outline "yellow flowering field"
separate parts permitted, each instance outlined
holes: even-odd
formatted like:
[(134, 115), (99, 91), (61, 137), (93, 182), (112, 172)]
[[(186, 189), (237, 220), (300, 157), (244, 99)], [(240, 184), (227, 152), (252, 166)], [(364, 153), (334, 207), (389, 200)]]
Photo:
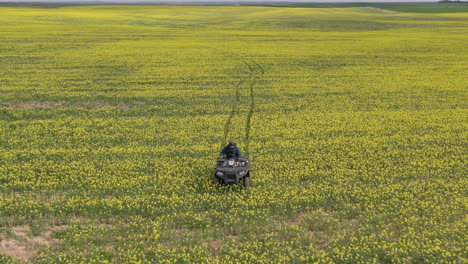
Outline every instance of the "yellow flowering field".
[[(467, 263), (467, 163), (468, 13), (390, 13), (368, 8), (305, 8), (186, 6), (72, 6), (52, 9), (0, 7), (0, 263), (434, 263)], [(212, 185), (215, 159), (229, 139), (234, 139), (252, 164), (251, 188)]]

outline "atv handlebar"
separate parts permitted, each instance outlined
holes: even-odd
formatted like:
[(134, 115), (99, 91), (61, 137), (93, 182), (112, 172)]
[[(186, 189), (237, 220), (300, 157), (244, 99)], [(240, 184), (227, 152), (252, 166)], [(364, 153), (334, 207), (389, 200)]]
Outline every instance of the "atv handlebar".
[[(233, 158), (234, 159), (237, 161), (240, 160), (246, 160), (249, 158), (245, 156), (241, 156)], [(218, 157), (218, 160), (224, 160), (229, 159), (223, 156), (219, 156), (221, 157)]]

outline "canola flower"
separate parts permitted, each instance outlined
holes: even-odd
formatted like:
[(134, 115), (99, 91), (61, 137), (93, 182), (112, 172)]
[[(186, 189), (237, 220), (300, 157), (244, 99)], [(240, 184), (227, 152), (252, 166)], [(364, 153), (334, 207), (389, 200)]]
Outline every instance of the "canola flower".
[[(29, 225), (52, 229), (52, 244), (41, 248), (31, 263), (462, 263), (466, 261), (466, 174), (467, 144), (466, 71), (468, 14), (386, 14), (364, 8), (326, 9), (247, 7), (80, 6), (51, 9), (0, 8), (0, 240), (9, 239), (7, 235), (14, 226)], [(249, 191), (238, 187), (215, 188), (212, 183), (214, 159), (227, 138), (235, 138), (242, 150), (247, 148), (252, 165), (252, 187)], [(16, 259), (1, 250), (0, 263), (19, 263)]]

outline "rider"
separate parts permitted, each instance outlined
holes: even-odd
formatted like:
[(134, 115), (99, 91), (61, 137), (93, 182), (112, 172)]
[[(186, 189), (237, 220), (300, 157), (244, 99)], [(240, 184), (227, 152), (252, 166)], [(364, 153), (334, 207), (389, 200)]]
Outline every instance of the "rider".
[(220, 154), (221, 158), (228, 158), (226, 159), (232, 158), (236, 158), (241, 156), (241, 154), (240, 150), (237, 146), (235, 142), (232, 139), (227, 146), (222, 150)]

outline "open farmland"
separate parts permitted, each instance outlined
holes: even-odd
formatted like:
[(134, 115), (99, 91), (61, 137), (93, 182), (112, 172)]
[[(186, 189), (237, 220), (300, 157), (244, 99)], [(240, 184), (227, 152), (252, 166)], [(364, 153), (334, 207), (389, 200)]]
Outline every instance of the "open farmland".
[[(0, 12), (0, 263), (191, 263), (464, 263), (466, 259), (467, 166), (468, 13), (438, 13), (424, 14), (386, 13), (381, 10), (364, 8), (182, 7), (159, 6), (74, 6), (50, 9), (3, 7)], [(229, 139), (235, 139), (252, 164), (252, 188), (213, 187), (212, 176), (216, 156)]]

